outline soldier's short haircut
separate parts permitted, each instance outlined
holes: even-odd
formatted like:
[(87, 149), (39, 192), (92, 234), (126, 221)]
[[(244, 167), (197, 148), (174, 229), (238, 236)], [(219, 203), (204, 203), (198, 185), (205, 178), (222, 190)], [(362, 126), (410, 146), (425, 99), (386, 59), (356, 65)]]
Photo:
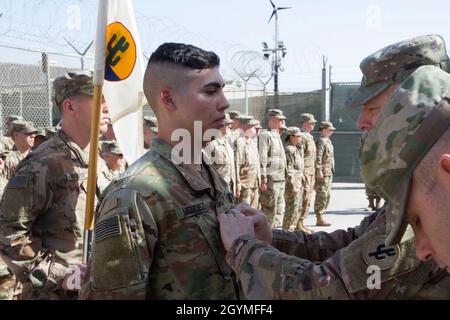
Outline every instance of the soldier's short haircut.
[(192, 69), (210, 69), (220, 65), (220, 59), (218, 55), (211, 51), (206, 51), (193, 45), (178, 43), (165, 43), (160, 45), (152, 55), (149, 60), (149, 64), (154, 63), (170, 63)]
[(433, 146), (424, 157), (418, 165), (414, 172), (413, 178), (418, 184), (422, 186), (424, 191), (428, 194), (432, 193), (433, 189), (436, 184), (437, 174), (438, 173), (437, 168), (439, 165), (439, 161), (442, 154), (450, 152), (450, 126), (445, 132)]

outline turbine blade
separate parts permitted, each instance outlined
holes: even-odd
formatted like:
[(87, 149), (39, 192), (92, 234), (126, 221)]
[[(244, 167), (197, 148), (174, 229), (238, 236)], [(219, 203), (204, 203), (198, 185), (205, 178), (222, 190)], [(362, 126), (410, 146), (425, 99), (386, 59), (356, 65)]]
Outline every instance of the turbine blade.
[(270, 23), (270, 22), (273, 17), (273, 16), (277, 14), (275, 9), (272, 13), (272, 14), (269, 19), (268, 23)]
[(273, 4), (272, 0), (269, 0), (273, 8), (276, 9), (276, 7), (274, 3)]

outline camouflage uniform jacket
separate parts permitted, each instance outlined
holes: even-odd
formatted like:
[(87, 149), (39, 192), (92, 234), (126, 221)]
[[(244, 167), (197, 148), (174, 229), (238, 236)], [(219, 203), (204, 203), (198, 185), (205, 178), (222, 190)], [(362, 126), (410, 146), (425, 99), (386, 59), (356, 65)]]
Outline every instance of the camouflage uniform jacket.
[(259, 144), (260, 148), (259, 150), (261, 169), (261, 183), (267, 183), (267, 177), (270, 176), (272, 180), (277, 181), (281, 181), (285, 180), (286, 170), (286, 156), (284, 151), (284, 147), (280, 137), (279, 133), (270, 130), (266, 130), (261, 132), (259, 136)]
[(2, 196), (5, 188), (8, 182), (8, 181), (5, 177), (1, 176), (0, 177), (0, 200)]
[(124, 172), (125, 168), (122, 166), (119, 170), (115, 171), (114, 171), (110, 169), (105, 165), (105, 169), (103, 171), (102, 169), (102, 174), (105, 180), (106, 180), (109, 182), (110, 182), (120, 174), (123, 172)]
[(302, 146), (304, 154), (304, 159), (305, 167), (304, 174), (307, 175), (314, 175), (315, 173), (316, 148), (316, 144), (315, 144), (313, 136), (309, 133), (307, 132), (303, 132), (302, 141)]
[(232, 130), (232, 129), (227, 132), (226, 139), (230, 146), (234, 149), (236, 140), (240, 136), (241, 130), (240, 128), (235, 129), (237, 130)]
[(25, 157), (15, 146), (13, 148), (8, 154), (5, 160), (5, 164), (3, 172), (4, 177), (8, 180), (12, 179), (11, 178), (14, 174), (18, 165)]
[(332, 176), (334, 173), (334, 168), (335, 164), (334, 157), (334, 150), (332, 142), (329, 138), (321, 137), (317, 142), (316, 156), (316, 160), (315, 164), (316, 168), (316, 174), (320, 172), (322, 173), (324, 177), (328, 176)]
[[(88, 167), (88, 154), (82, 150), (61, 131), (57, 134), (41, 145), (21, 162), (16, 172), (7, 185), (0, 206), (0, 252), (2, 257), (19, 280), (24, 284), (23, 297), (27, 299), (37, 299), (64, 298), (67, 292), (61, 289), (61, 283), (68, 271), (69, 264), (82, 263), (83, 236)], [(103, 181), (100, 174), (97, 184), (99, 193), (106, 185), (108, 181)], [(99, 158), (99, 168), (103, 168), (103, 160)]]
[(288, 144), (285, 149), (286, 152), (287, 168), (286, 189), (291, 190), (293, 189), (300, 190), (302, 186), (302, 181), (304, 169), (304, 161), (302, 156), (301, 147)]
[(0, 149), (8, 150), (12, 150), (14, 146), (14, 142), (11, 137), (7, 136), (2, 136), (4, 137), (0, 137)]
[(160, 139), (155, 138), (150, 151), (134, 163), (110, 185), (104, 193), (98, 210), (94, 232), (92, 259), (88, 265), (87, 281), (83, 286), (80, 298), (88, 299), (238, 299), (235, 279), (225, 259), (225, 251), (221, 243), (217, 218), (218, 213), (229, 211), (234, 205), (234, 199), (227, 185), (214, 168), (204, 163), (203, 174), (199, 173), (193, 165), (175, 164), (172, 160), (172, 147)]
[(228, 142), (226, 138), (218, 138), (206, 144), (205, 150), (206, 154), (211, 157), (212, 162), (212, 166), (216, 169), (222, 178), (227, 182), (229, 186), (233, 186), (233, 190), (236, 190), (236, 174), (234, 160), (234, 153), (233, 148)]
[[(379, 211), (365, 218), (358, 227), (335, 231), (331, 233), (319, 232), (310, 235), (300, 232), (291, 232), (280, 230), (273, 230), (274, 241), (272, 246), (247, 235), (236, 240), (227, 255), (227, 260), (236, 274), (248, 299), (418, 299), (422, 298), (433, 299), (450, 299), (450, 276), (432, 261), (420, 262), (415, 256), (414, 238), (409, 239), (394, 247), (383, 247), (386, 236), (386, 216), (383, 209)], [(380, 267), (380, 288), (369, 289), (367, 284), (371, 284), (369, 266)]]
[(252, 138), (247, 138), (241, 135), (236, 141), (236, 161), (235, 161), (237, 176), (237, 190), (240, 191), (244, 188), (246, 189), (253, 188), (258, 188), (260, 184), (261, 180), (260, 165), (259, 155), (256, 143), (257, 143), (256, 139)]

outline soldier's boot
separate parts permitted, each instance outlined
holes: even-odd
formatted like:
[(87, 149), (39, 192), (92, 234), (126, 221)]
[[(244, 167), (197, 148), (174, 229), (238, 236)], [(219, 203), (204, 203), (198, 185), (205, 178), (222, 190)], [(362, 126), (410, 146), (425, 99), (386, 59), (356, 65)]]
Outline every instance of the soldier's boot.
[(306, 234), (310, 234), (314, 233), (314, 231), (308, 228), (304, 225), (304, 220), (302, 219), (300, 219), (297, 226), (297, 229), (306, 233)]
[(373, 211), (375, 207), (374, 202), (374, 198), (372, 197), (368, 197), (369, 202), (369, 206), (364, 210), (367, 211)]
[(324, 221), (323, 214), (317, 214), (316, 217), (317, 218), (316, 221), (316, 226), (331, 226), (331, 223), (330, 223), (325, 220)]
[(380, 197), (376, 197), (376, 201), (375, 210), (377, 210), (381, 208), (381, 199)]

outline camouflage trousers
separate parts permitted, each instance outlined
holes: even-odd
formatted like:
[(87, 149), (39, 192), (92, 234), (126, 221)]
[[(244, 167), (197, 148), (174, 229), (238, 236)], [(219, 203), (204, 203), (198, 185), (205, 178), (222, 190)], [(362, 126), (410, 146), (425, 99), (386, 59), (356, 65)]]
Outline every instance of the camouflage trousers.
[(16, 283), (14, 275), (11, 274), (8, 269), (6, 264), (0, 259), (0, 300), (13, 300), (15, 293), (15, 285)]
[(0, 300), (12, 300), (14, 299), (15, 291), (15, 285), (16, 283), (14, 275), (8, 275), (8, 276), (0, 278)]
[(304, 175), (303, 184), (303, 194), (301, 210), (300, 209), (301, 214), (300, 219), (306, 219), (307, 214), (308, 216), (311, 201), (311, 197), (314, 190), (315, 179), (315, 175), (313, 174), (306, 174)]
[(285, 191), (285, 180), (275, 181), (268, 177), (267, 186), (267, 190), (261, 192), (260, 196), (261, 200), (261, 209), (267, 217), (268, 223), (272, 228), (281, 227), (283, 224), (283, 217), (285, 206), (285, 201), (284, 197)]
[(327, 176), (320, 180), (316, 179), (315, 184), (315, 189), (316, 195), (314, 207), (315, 213), (316, 215), (320, 215), (325, 213), (330, 201), (331, 190), (332, 180), (333, 176)]
[(376, 194), (376, 192), (370, 188), (366, 185), (365, 188), (365, 192), (368, 200), (371, 201), (372, 201), (377, 198), (381, 198)]
[(240, 198), (236, 200), (237, 205), (238, 204), (244, 202), (248, 203), (251, 207), (258, 208), (259, 202), (259, 191), (258, 187), (255, 188), (242, 188), (240, 194)]
[(283, 223), (283, 229), (287, 230), (291, 229), (295, 229), (297, 225), (300, 218), (300, 211), (302, 202), (303, 192), (303, 187), (298, 192), (294, 194), (292, 188), (286, 188), (285, 195), (285, 200), (286, 206)]

